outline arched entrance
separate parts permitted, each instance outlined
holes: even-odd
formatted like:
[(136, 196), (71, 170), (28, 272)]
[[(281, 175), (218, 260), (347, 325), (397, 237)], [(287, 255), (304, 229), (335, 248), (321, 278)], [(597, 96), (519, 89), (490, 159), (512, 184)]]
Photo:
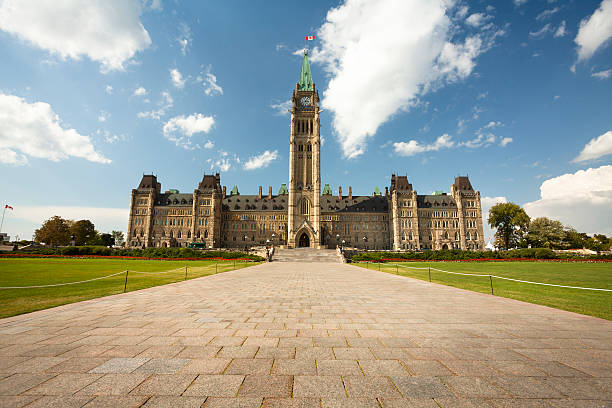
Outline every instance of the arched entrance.
[(443, 244), (442, 246), (442, 250), (447, 250), (449, 249), (447, 244)]
[(310, 239), (307, 233), (305, 232), (303, 232), (300, 237), (298, 242), (298, 246), (301, 247), (309, 247), (310, 245)]

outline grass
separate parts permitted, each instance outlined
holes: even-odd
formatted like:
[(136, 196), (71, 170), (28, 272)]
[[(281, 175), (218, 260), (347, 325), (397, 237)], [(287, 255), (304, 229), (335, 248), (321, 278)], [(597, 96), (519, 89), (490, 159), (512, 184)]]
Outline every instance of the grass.
[[(403, 262), (405, 263), (371, 264), (355, 264), (362, 267), (381, 271), (429, 281), (428, 269), (411, 269), (415, 268), (434, 268), (454, 272), (481, 274), (486, 276), (473, 276), (453, 275), (431, 270), (431, 282), (484, 293), (491, 293), (489, 274), (515, 279), (570, 286), (612, 289), (612, 263), (566, 263), (522, 262)], [(505, 297), (612, 320), (612, 292), (582, 290), (521, 283), (492, 278), (494, 295)]]
[[(129, 270), (126, 289), (132, 291), (179, 281), (185, 280), (185, 267), (187, 267), (187, 279), (191, 279), (250, 266), (254, 264), (240, 261), (218, 261), (213, 260), (193, 261), (166, 261), (144, 260), (102, 259), (37, 259), (33, 258), (7, 259), (0, 258), (0, 287), (43, 285), (81, 281)], [(46, 288), (10, 289), (0, 290), (0, 318), (6, 317), (75, 302), (116, 294), (123, 293), (127, 274), (122, 273), (116, 276), (90, 282), (72, 285)], [(166, 273), (158, 272), (173, 271)]]

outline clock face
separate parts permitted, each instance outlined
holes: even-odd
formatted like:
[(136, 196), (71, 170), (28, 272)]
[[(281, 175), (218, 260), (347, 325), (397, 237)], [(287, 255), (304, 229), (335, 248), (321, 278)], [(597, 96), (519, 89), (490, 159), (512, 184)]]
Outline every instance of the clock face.
[(301, 106), (310, 106), (311, 104), (311, 100), (309, 96), (304, 96), (300, 98), (300, 102)]

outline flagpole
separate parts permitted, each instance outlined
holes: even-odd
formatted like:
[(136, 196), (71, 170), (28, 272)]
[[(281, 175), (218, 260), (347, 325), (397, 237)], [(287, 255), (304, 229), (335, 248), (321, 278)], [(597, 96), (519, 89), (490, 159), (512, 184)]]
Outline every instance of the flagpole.
[(0, 234), (2, 231), (3, 223), (6, 210), (6, 204), (3, 211), (2, 220), (0, 223)]

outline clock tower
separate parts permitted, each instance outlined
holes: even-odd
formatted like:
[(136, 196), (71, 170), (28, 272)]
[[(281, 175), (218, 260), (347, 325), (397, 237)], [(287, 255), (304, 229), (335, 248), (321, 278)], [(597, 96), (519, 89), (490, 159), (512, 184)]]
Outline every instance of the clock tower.
[(289, 190), (288, 207), (288, 231), (287, 241), (288, 247), (310, 247), (321, 248), (320, 205), (321, 181), (320, 176), (320, 144), (319, 97), (312, 79), (308, 55), (308, 50), (305, 50), (299, 80), (293, 93), (292, 100), (290, 130)]

